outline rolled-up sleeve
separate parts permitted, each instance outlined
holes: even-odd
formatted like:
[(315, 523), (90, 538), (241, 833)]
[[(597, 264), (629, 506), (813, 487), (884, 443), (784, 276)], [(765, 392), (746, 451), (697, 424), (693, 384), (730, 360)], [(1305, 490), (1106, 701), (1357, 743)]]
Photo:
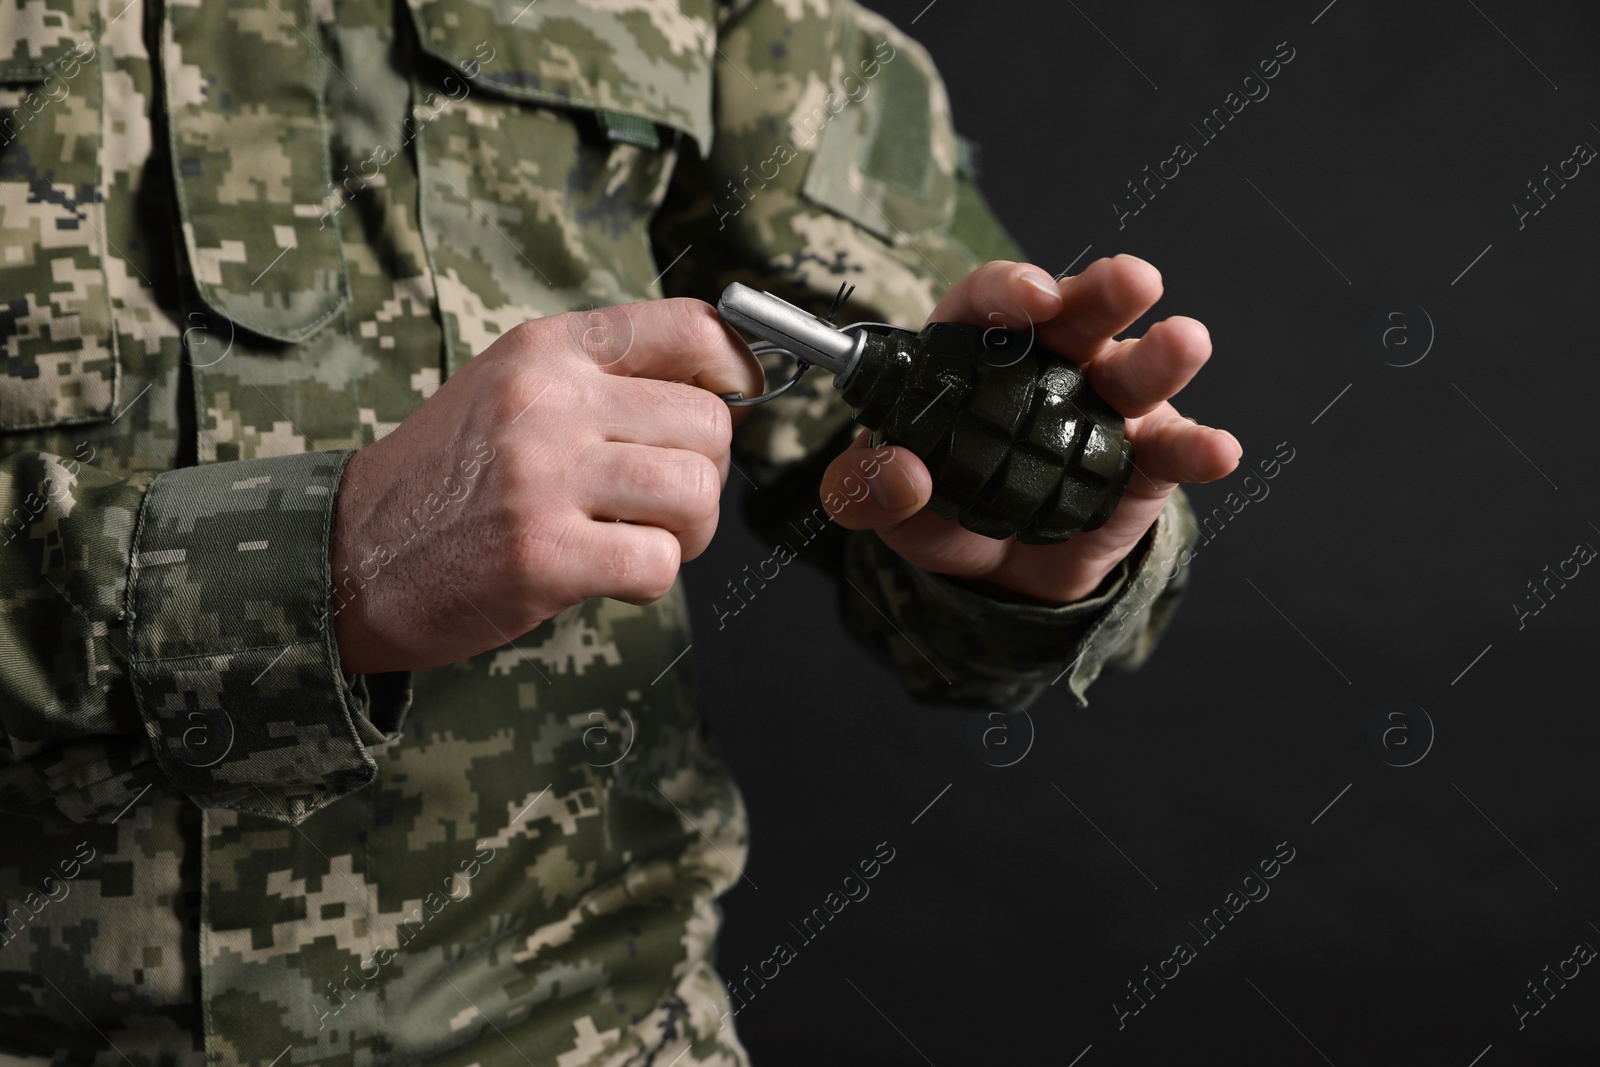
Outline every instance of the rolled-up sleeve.
[(295, 822), (372, 780), (377, 768), (367, 749), (395, 737), (409, 696), (405, 676), (353, 676), (341, 671), (334, 621), (330, 550), (338, 483), (349, 452), (326, 452), (178, 469), (156, 477), (144, 498), (134, 536), (126, 601), (132, 681), (145, 731), (166, 777), (196, 802)]
[(1051, 684), (1063, 684), (1081, 706), (1087, 706), (1086, 691), (1105, 669), (1135, 670), (1151, 655), (1184, 593), (1195, 532), (1191, 509), (1181, 491), (1171, 497), (1152, 528), (1088, 598), (1060, 606), (999, 599), (907, 563), (873, 535), (851, 536), (845, 551), (844, 572), (848, 580), (841, 594), (844, 616), (854, 636), (894, 665), (909, 692), (923, 702), (972, 706), (1028, 706)]
[(331, 607), (330, 543), (339, 480), (348, 452), (328, 452), (221, 463), (122, 477), (79, 460), (40, 452), (17, 452), (0, 460), (0, 758), (0, 809), (81, 821), (113, 820), (146, 789), (166, 784), (204, 807), (222, 806), (294, 822), (373, 779), (376, 767), (368, 750), (396, 737), (410, 697), (408, 674), (356, 676), (341, 672)]

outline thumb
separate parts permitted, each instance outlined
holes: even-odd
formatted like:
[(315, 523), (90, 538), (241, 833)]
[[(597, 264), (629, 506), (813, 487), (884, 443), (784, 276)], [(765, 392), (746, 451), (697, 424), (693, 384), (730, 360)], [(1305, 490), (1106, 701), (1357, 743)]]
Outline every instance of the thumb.
[(926, 467), (916, 455), (905, 448), (889, 445), (874, 448), (867, 445), (868, 433), (864, 430), (845, 451), (835, 458), (824, 473), (819, 491), (826, 510), (843, 528), (860, 530), (889, 528), (909, 518), (928, 504), (932, 490), (932, 479)]

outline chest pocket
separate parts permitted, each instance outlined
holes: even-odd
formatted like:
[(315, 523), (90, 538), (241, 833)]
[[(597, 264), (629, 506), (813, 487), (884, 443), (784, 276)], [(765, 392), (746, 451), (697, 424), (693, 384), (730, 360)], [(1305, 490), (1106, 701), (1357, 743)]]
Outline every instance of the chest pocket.
[(95, 17), (93, 0), (72, 0), (64, 4), (0, 4), (0, 361), (0, 431), (106, 420), (115, 410), (119, 380), (104, 267), (106, 237), (103, 200), (100, 194), (101, 78), (95, 45)]
[(440, 84), (414, 83), (412, 127), (422, 187), (421, 214), (446, 334), (451, 370), (521, 321), (537, 316), (658, 296), (660, 272), (649, 239), (649, 221), (662, 200), (683, 139), (707, 151), (712, 137), (712, 61), (716, 30), (712, 0), (500, 0), (410, 0), (421, 51), (447, 67)]
[(326, 224), (326, 193), (331, 184), (315, 28), (304, 5), (292, 3), (277, 8), (277, 18), (224, 3), (166, 4), (163, 13), (162, 64), (174, 179), (190, 273), (200, 297), (214, 311), (266, 339), (292, 343), (305, 341), (344, 308), (349, 296), (338, 229)]
[[(711, 62), (715, 30), (711, 0), (637, 0), (625, 4), (588, 0), (410, 0), (424, 50), (475, 77), (480, 87), (511, 98), (566, 107), (603, 110), (617, 116), (631, 116), (687, 132), (706, 149), (711, 141)], [(487, 45), (492, 59), (479, 59)]]

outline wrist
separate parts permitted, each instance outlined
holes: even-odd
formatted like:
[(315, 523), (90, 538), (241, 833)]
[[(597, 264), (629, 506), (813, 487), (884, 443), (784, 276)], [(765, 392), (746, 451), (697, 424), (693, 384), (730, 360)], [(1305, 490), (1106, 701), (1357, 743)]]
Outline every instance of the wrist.
[(1097, 597), (1118, 569), (1119, 559), (1106, 562), (1074, 567), (1072, 574), (1051, 580), (1046, 589), (1037, 584), (1026, 588), (982, 576), (963, 577), (951, 575), (943, 576), (974, 592), (1002, 602), (1051, 607), (1059, 607), (1077, 603)]
[(327, 611), (334, 630), (343, 672), (354, 674), (370, 674), (399, 669), (397, 665), (384, 663), (378, 653), (382, 643), (374, 640), (368, 610), (368, 597), (361, 595), (363, 547), (368, 540), (362, 532), (366, 525), (367, 511), (363, 489), (364, 453), (363, 449), (353, 454), (348, 461), (337, 491), (333, 528), (329, 546), (329, 598)]

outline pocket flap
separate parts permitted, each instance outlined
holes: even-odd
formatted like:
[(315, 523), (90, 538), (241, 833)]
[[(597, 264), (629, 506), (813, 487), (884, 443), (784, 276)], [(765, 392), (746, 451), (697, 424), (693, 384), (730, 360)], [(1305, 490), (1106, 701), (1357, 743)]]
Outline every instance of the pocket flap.
[[(474, 79), (475, 86), (512, 98), (556, 106), (587, 108), (642, 118), (690, 134), (705, 152), (712, 142), (712, 62), (716, 30), (711, 0), (632, 0), (622, 4), (591, 0), (409, 0), (423, 49)], [(490, 60), (480, 50), (492, 49)]]

